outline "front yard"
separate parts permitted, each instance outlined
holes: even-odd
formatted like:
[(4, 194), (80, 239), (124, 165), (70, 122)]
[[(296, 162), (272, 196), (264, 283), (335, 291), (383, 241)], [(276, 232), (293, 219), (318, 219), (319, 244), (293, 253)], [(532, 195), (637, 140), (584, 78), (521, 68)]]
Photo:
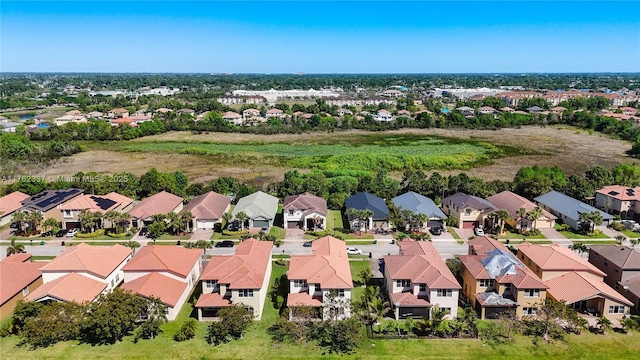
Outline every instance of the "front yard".
[(555, 229), (563, 236), (568, 239), (606, 239), (610, 238), (605, 234), (604, 234), (600, 232), (599, 234), (597, 229), (595, 234), (589, 235), (580, 234), (576, 232), (572, 229), (568, 230), (562, 230), (561, 226), (559, 224), (555, 224)]
[(517, 233), (516, 233), (506, 230), (504, 234), (498, 237), (500, 239), (523, 239), (527, 240), (532, 239), (546, 239), (546, 237), (542, 234), (527, 236)]

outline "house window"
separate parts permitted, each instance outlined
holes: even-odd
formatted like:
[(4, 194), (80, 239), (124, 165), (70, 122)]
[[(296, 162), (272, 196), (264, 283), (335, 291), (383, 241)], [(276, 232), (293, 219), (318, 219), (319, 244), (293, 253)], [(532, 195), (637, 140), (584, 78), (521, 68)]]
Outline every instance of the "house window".
[(205, 280), (205, 287), (209, 289), (215, 288), (217, 286), (218, 282), (217, 280)]
[(289, 209), (291, 210), (288, 210), (288, 214), (289, 216), (293, 216), (295, 211), (293, 209)]
[(116, 274), (115, 280), (117, 284), (118, 283), (119, 283), (120, 278), (119, 280), (119, 274)]
[(426, 284), (420, 284), (419, 287), (419, 291), (421, 292), (425, 292), (426, 290)]
[(609, 310), (608, 313), (611, 314), (624, 314), (625, 310), (625, 306), (609, 306)]
[(169, 314), (169, 309), (170, 308), (166, 307), (164, 309), (164, 314), (167, 315)]
[(452, 297), (452, 290), (450, 289), (438, 289), (437, 292), (437, 297)]
[(67, 218), (71, 218), (72, 216), (72, 211), (70, 210), (64, 210), (64, 217)]
[(28, 286), (26, 287), (22, 290), (22, 293), (23, 297), (27, 296), (29, 294), (29, 290)]
[(522, 312), (523, 310), (523, 315), (537, 315), (537, 310), (539, 310), (535, 307), (523, 307)]
[(487, 288), (495, 286), (494, 285), (494, 280), (492, 279), (481, 279), (480, 282), (480, 287), (487, 287)]
[(112, 279), (111, 282), (111, 287), (114, 287), (115, 283), (114, 284), (114, 279)]
[(465, 215), (467, 216), (471, 215), (471, 209), (465, 209)]
[(607, 266), (608, 266), (608, 261), (604, 261), (604, 265)]
[(539, 289), (525, 289), (524, 292), (524, 297), (529, 298), (538, 298), (539, 296)]
[(410, 280), (397, 280), (396, 282), (396, 286), (401, 288), (410, 287), (411, 283)]
[(253, 297), (253, 289), (240, 289), (239, 292), (239, 297), (244, 298), (248, 298)]
[(307, 287), (308, 285), (306, 280), (294, 280), (294, 287), (298, 287), (303, 288)]
[(503, 291), (507, 292), (511, 292), (511, 284), (505, 284), (505, 290)]
[(337, 292), (337, 296), (342, 298), (345, 297), (345, 290), (343, 289), (338, 289)]
[(440, 308), (441, 311), (446, 314), (451, 314), (451, 307), (444, 307)]

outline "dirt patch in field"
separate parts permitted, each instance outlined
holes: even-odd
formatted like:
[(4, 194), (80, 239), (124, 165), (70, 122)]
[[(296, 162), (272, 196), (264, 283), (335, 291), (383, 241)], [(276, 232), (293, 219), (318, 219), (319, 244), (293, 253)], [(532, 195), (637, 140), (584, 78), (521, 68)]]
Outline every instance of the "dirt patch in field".
[[(536, 155), (522, 155), (497, 159), (492, 164), (464, 171), (471, 176), (476, 176), (488, 180), (511, 180), (520, 167), (536, 165), (549, 166), (558, 165), (568, 174), (580, 174), (591, 165), (603, 165), (609, 168), (621, 163), (640, 163), (638, 160), (629, 157), (624, 153), (631, 147), (628, 142), (612, 139), (597, 133), (590, 134), (573, 128), (547, 127), (525, 127), (518, 129), (503, 129), (495, 131), (487, 130), (409, 129), (387, 132), (392, 135), (405, 133), (443, 136), (467, 140), (480, 140), (499, 145), (507, 145), (533, 150)], [(221, 163), (215, 157), (172, 153), (143, 153), (100, 150), (92, 150), (59, 160), (46, 169), (30, 175), (49, 176), (71, 176), (78, 172), (94, 171), (104, 174), (127, 172), (140, 176), (150, 168), (155, 167), (161, 171), (172, 171), (181, 170), (187, 174), (192, 182), (205, 182), (224, 176), (231, 176), (252, 184), (261, 185), (281, 180), (287, 169), (259, 163)], [(372, 133), (363, 131), (352, 130), (344, 132), (328, 133), (318, 132), (299, 134), (256, 135), (234, 133), (228, 134), (212, 133), (195, 135), (188, 132), (175, 132), (133, 140), (135, 141), (191, 141), (198, 142), (207, 141), (223, 143), (239, 143), (249, 141), (272, 142), (323, 142), (338, 138), (344, 139)], [(458, 174), (460, 170), (438, 170), (443, 174)]]

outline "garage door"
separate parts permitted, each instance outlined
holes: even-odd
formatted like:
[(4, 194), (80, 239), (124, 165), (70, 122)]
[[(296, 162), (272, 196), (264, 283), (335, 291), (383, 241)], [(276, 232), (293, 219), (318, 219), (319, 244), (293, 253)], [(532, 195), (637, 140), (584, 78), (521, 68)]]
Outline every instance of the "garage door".
[(197, 223), (198, 230), (199, 229), (213, 229), (215, 225), (215, 222), (212, 220), (199, 220)]
[(299, 227), (299, 222), (297, 221), (288, 221), (287, 224), (287, 228), (290, 229), (294, 229)]
[(269, 227), (269, 221), (267, 220), (254, 220), (253, 223), (253, 227), (256, 228), (260, 228)]
[(440, 220), (431, 220), (427, 222), (427, 226), (430, 227), (442, 227), (442, 221)]
[(478, 221), (464, 221), (462, 225), (463, 225), (462, 228), (465, 229), (474, 229), (474, 228), (478, 227), (479, 223)]
[(81, 223), (79, 222), (66, 222), (65, 225), (65, 229), (81, 228)]

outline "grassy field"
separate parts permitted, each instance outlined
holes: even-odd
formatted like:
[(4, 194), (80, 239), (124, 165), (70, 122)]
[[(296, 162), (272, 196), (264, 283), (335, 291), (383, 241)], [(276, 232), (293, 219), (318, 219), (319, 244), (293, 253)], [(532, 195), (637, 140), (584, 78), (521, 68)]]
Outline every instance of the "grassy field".
[(281, 227), (275, 226), (274, 226), (270, 228), (269, 234), (272, 235), (276, 237), (276, 239), (284, 239), (285, 237), (285, 229)]
[(344, 227), (343, 223), (342, 214), (340, 210), (328, 210), (327, 221), (326, 227), (330, 230), (333, 229), (343, 229)]
[(606, 234), (602, 234), (598, 236), (591, 236), (580, 234), (570, 231), (559, 231), (559, 233), (565, 237), (565, 238), (574, 240), (575, 239), (582, 239), (586, 240), (593, 239), (608, 239), (610, 238)]
[[(190, 304), (184, 307), (176, 320), (163, 325), (161, 334), (154, 340), (142, 340), (134, 345), (131, 335), (117, 344), (106, 346), (93, 346), (72, 341), (60, 343), (45, 349), (31, 350), (17, 346), (18, 338), (14, 336), (0, 339), (0, 357), (4, 360), (43, 359), (248, 359), (338, 359), (350, 358), (371, 359), (468, 359), (472, 360), (501, 359), (513, 360), (572, 359), (616, 360), (636, 358), (640, 348), (640, 333), (620, 334), (612, 332), (603, 335), (596, 335), (589, 333), (568, 336), (565, 342), (533, 345), (530, 338), (518, 337), (511, 343), (493, 346), (488, 346), (477, 340), (364, 340), (354, 355), (347, 357), (325, 353), (314, 344), (274, 344), (265, 330), (279, 317), (278, 311), (267, 299), (261, 321), (256, 322), (241, 340), (215, 347), (207, 344), (204, 339), (209, 323), (200, 323), (196, 338), (183, 342), (174, 342), (172, 336), (186, 319), (191, 316), (193, 310)], [(351, 268), (355, 278), (360, 268), (369, 265), (369, 261), (350, 261)], [(271, 281), (285, 273), (286, 268), (274, 264)], [(363, 287), (353, 289), (352, 295), (355, 300), (361, 296)]]

